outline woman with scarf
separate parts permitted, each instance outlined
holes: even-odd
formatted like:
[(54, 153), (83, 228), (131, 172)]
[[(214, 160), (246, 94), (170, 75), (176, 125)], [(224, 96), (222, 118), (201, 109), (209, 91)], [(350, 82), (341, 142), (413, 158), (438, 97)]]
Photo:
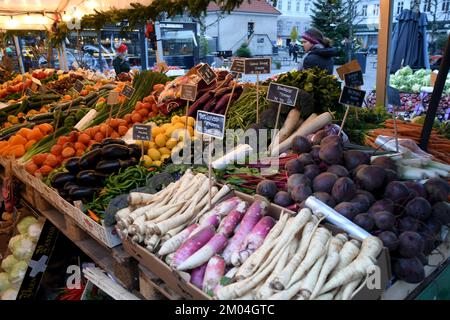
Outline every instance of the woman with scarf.
[(321, 31), (315, 28), (311, 28), (302, 35), (301, 42), (304, 48), (306, 54), (303, 59), (303, 62), (300, 69), (307, 69), (315, 67), (326, 70), (330, 75), (333, 74), (333, 69), (334, 65), (333, 61), (333, 57), (338, 55), (337, 49), (331, 46), (331, 40), (325, 37)]

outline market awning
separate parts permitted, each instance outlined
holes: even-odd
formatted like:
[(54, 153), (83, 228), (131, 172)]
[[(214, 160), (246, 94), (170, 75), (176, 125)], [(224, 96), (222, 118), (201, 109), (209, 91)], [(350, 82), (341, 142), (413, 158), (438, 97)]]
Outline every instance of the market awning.
[[(64, 19), (81, 18), (83, 15), (93, 13), (94, 9), (98, 11), (106, 11), (112, 8), (121, 9), (129, 8), (131, 1), (119, 0), (40, 0), (0, 0), (0, 30), (44, 30), (50, 27), (59, 14)], [(143, 5), (148, 5), (154, 0), (140, 0), (139, 3)]]

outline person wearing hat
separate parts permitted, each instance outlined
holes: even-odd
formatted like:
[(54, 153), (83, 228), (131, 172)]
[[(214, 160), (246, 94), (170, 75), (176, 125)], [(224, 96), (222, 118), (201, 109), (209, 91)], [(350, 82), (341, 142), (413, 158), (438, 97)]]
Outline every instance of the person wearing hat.
[(130, 70), (130, 65), (126, 56), (127, 52), (127, 47), (126, 45), (122, 43), (117, 49), (117, 55), (114, 59), (113, 62), (113, 66), (115, 70), (117, 76), (122, 73), (128, 73)]
[(11, 48), (10, 47), (6, 47), (4, 51), (4, 53), (2, 57), (1, 64), (2, 68), (8, 71), (8, 72), (12, 72), (15, 70), (15, 66), (13, 58), (13, 52)]
[(301, 42), (303, 46), (306, 53), (303, 59), (303, 62), (300, 69), (307, 69), (315, 67), (326, 70), (330, 75), (333, 74), (333, 69), (334, 65), (333, 61), (333, 57), (338, 55), (337, 49), (331, 46), (331, 40), (325, 37), (321, 31), (315, 28), (311, 28), (302, 34)]

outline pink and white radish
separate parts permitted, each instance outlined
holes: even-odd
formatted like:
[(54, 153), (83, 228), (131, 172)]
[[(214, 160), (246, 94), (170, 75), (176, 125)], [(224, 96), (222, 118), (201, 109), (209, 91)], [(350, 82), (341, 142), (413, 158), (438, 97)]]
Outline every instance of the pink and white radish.
[(275, 224), (275, 220), (269, 216), (265, 216), (259, 220), (259, 222), (255, 225), (251, 231), (246, 237), (239, 248), (239, 249), (233, 252), (231, 257), (231, 261), (234, 266), (239, 266), (254, 252), (263, 244), (264, 240), (269, 232)]
[(227, 215), (230, 211), (234, 210), (238, 210), (244, 213), (247, 207), (247, 203), (236, 196), (219, 203), (215, 207), (200, 218), (200, 224), (204, 220), (208, 218), (209, 216), (217, 214), (221, 217), (223, 217)]
[(214, 295), (216, 287), (219, 285), (221, 279), (225, 272), (225, 262), (223, 258), (218, 255), (214, 256), (208, 261), (204, 277), (203, 285), (202, 287), (204, 292), (205, 292), (209, 295)]
[(243, 217), (238, 231), (234, 235), (229, 242), (222, 255), (228, 266), (231, 262), (231, 256), (234, 251), (237, 250), (248, 234), (261, 218), (263, 216), (266, 214), (268, 205), (267, 202), (261, 200), (257, 200), (252, 203)]
[(209, 226), (204, 228), (187, 239), (176, 251), (172, 263), (172, 267), (176, 267), (187, 259), (193, 254), (205, 245), (215, 234), (213, 226)]
[(188, 227), (176, 235), (165, 242), (164, 243), (161, 247), (158, 253), (160, 256), (166, 255), (173, 252), (177, 250), (186, 239), (190, 236), (192, 232), (198, 228), (200, 226), (197, 224), (193, 224)]
[(234, 209), (224, 218), (220, 224), (217, 232), (225, 235), (228, 237), (233, 233), (236, 227), (241, 220), (244, 214), (244, 212), (237, 210)]
[(203, 285), (204, 277), (207, 265), (205, 262), (204, 264), (192, 270), (191, 273), (190, 283), (191, 283), (195, 286), (201, 290)]
[(177, 266), (177, 269), (181, 271), (195, 268), (205, 263), (212, 257), (217, 253), (220, 253), (225, 247), (227, 243), (227, 239), (224, 235), (219, 233), (214, 235), (208, 242), (184, 261)]
[(214, 214), (207, 217), (207, 218), (202, 220), (199, 225), (201, 228), (204, 227), (211, 225), (215, 227), (216, 227), (219, 225), (221, 218), (218, 214)]

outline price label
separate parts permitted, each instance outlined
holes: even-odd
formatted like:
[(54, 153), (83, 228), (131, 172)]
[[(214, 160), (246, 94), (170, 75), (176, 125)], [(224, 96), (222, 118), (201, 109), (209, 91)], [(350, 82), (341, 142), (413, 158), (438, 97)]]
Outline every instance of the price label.
[(129, 99), (133, 96), (135, 89), (133, 87), (126, 85), (125, 86), (122, 90), (121, 93), (123, 95)]
[(245, 71), (245, 59), (234, 59), (230, 68), (231, 73), (232, 72), (239, 73), (244, 73)]
[(284, 105), (295, 106), (299, 90), (298, 88), (290, 86), (278, 84), (271, 82), (269, 86), (267, 94), (266, 99), (273, 102), (284, 104)]
[(84, 84), (79, 80), (78, 79), (75, 83), (73, 88), (79, 93), (83, 90), (84, 86)]
[(362, 71), (361, 70), (357, 70), (349, 73), (346, 73), (344, 76), (345, 81), (345, 85), (351, 87), (358, 87), (363, 85), (364, 84)]
[(433, 88), (437, 79), (438, 72), (434, 72), (434, 70), (430, 75), (430, 83)]
[(225, 117), (224, 115), (212, 113), (204, 111), (198, 111), (195, 126), (195, 130), (199, 133), (208, 136), (220, 139), (223, 139), (224, 135), (225, 127)]
[(361, 70), (361, 68), (357, 60), (353, 60), (349, 62), (336, 69), (337, 72), (340, 78), (340, 79), (344, 80), (345, 78), (345, 74), (354, 72), (355, 71)]
[(208, 85), (213, 81), (215, 80), (217, 76), (216, 75), (215, 73), (208, 64), (203, 64), (197, 71), (199, 75), (206, 83)]
[(401, 106), (401, 99), (399, 90), (396, 89), (390, 86), (387, 87), (387, 92), (388, 104), (392, 105), (393, 106)]
[(114, 91), (110, 91), (110, 92), (107, 99), (107, 104), (110, 105), (114, 105), (118, 104), (119, 94), (118, 92)]
[(243, 60), (245, 61), (245, 74), (267, 74), (271, 73), (271, 58), (251, 58)]
[(153, 128), (149, 125), (146, 125), (137, 124), (133, 125), (133, 130), (132, 132), (133, 140), (150, 141), (152, 136), (151, 135), (151, 128)]
[(183, 100), (191, 101), (195, 101), (196, 100), (197, 92), (197, 87), (196, 85), (184, 84), (181, 87), (181, 91), (180, 98)]
[(344, 86), (339, 101), (342, 104), (355, 107), (362, 107), (364, 100), (366, 92), (362, 90), (357, 89)]

